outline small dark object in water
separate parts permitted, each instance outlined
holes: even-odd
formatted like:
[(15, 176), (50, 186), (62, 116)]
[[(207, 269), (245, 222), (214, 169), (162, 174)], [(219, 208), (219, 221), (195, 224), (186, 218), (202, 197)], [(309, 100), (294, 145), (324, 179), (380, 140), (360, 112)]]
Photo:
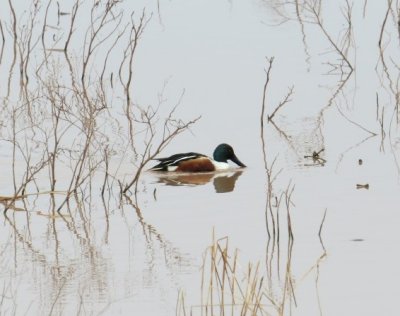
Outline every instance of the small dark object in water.
[(312, 155), (305, 155), (304, 158), (312, 158), (314, 162), (322, 166), (326, 163), (326, 160), (321, 157), (320, 158), (320, 153), (324, 151), (324, 148), (323, 148), (317, 152), (315, 151), (313, 151)]
[(356, 239), (352, 239), (351, 241), (356, 242), (361, 242), (365, 240), (361, 238), (354, 238)]
[(361, 159), (359, 159), (358, 162), (359, 165), (362, 165), (363, 164), (363, 160)]
[(359, 189), (369, 189), (369, 184), (356, 184), (356, 188)]

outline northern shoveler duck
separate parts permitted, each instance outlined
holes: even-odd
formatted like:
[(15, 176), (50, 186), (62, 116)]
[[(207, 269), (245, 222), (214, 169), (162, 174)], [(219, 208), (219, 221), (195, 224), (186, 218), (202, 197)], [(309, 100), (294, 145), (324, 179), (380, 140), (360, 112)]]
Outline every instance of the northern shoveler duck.
[(156, 171), (165, 171), (188, 172), (209, 172), (219, 170), (224, 170), (229, 169), (228, 159), (232, 161), (241, 167), (246, 167), (236, 156), (232, 147), (227, 144), (220, 144), (215, 148), (213, 155), (213, 159), (205, 155), (193, 152), (176, 154), (166, 158), (158, 158), (159, 163), (150, 169)]

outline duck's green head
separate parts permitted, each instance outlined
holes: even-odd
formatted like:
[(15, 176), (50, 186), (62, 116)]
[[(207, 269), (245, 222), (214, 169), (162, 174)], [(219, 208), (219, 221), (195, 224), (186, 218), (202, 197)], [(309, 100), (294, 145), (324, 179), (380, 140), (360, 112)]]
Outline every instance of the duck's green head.
[(246, 167), (236, 156), (233, 149), (230, 145), (223, 143), (225, 144), (222, 144), (218, 145), (214, 151), (213, 156), (214, 160), (220, 162), (227, 162), (227, 160), (230, 160), (237, 164), (238, 166), (242, 167)]

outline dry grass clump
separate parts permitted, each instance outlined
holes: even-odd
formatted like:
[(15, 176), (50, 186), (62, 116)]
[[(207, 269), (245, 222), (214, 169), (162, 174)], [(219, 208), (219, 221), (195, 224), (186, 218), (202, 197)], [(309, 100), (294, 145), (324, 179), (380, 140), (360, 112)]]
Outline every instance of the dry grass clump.
[[(242, 267), (239, 262), (239, 257), (237, 249), (233, 251), (229, 248), (229, 237), (224, 237), (216, 240), (214, 236), (212, 243), (206, 250), (203, 257), (203, 263), (201, 267), (201, 296), (199, 305), (192, 305), (189, 310), (184, 295), (181, 291), (178, 297), (176, 315), (283, 315), (287, 304), (295, 301), (290, 265), (290, 254), (286, 261), (285, 275), (280, 280), (281, 284), (277, 287), (272, 284), (275, 280), (272, 279), (264, 265), (259, 261), (255, 263), (249, 263), (246, 267)], [(280, 288), (280, 292), (276, 292), (276, 288)]]

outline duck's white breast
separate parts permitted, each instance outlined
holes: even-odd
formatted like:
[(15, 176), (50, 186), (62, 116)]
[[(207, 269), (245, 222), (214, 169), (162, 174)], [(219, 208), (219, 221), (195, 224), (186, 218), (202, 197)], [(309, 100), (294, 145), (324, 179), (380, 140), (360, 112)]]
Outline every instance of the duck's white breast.
[(226, 170), (230, 168), (230, 165), (229, 164), (225, 162), (221, 162), (215, 161), (213, 160), (212, 162), (215, 167), (216, 170)]

